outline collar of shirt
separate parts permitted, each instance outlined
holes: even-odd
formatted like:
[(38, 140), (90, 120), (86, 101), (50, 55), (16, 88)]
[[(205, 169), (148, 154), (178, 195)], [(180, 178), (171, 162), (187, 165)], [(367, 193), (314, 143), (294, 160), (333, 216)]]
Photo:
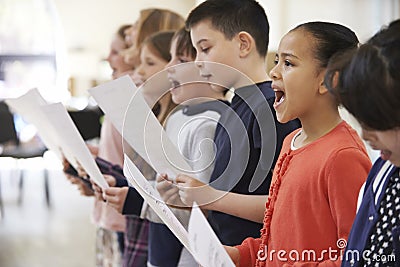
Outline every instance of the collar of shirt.
[(191, 116), (202, 113), (206, 111), (215, 111), (219, 113), (220, 115), (223, 111), (223, 110), (229, 107), (229, 103), (227, 101), (221, 100), (212, 100), (214, 101), (209, 101), (200, 103), (198, 104), (185, 106), (182, 111), (184, 112), (182, 113), (188, 116)]
[(238, 88), (234, 91), (235, 94), (232, 100), (232, 105), (237, 104), (235, 103), (241, 102), (248, 98), (254, 94), (254, 90), (261, 90), (260, 88), (264, 86), (265, 84), (272, 83), (269, 81), (265, 81), (263, 82), (257, 83), (250, 85)]

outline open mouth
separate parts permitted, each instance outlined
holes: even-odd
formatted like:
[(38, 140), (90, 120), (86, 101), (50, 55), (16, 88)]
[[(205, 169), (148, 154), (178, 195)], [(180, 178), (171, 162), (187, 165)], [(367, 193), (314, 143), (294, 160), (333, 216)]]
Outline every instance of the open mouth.
[(170, 79), (170, 82), (172, 86), (172, 90), (174, 88), (176, 88), (180, 86), (182, 85), (177, 81), (172, 79)]
[(205, 80), (209, 81), (212, 75), (210, 74), (202, 73), (200, 74), (202, 78), (203, 77)]
[(112, 68), (112, 73), (113, 77), (117, 72), (117, 69), (116, 68)]
[(372, 143), (368, 141), (367, 140), (367, 144), (374, 150), (379, 150), (379, 148)]
[(275, 103), (276, 105), (280, 105), (283, 101), (284, 103), (285, 97), (285, 93), (281, 90), (274, 89), (276, 90), (274, 90), (275, 94)]

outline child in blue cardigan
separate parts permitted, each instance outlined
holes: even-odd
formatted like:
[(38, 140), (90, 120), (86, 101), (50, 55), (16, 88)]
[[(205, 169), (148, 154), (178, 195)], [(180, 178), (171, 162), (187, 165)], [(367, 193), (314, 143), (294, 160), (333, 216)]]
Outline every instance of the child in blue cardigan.
[(342, 266), (400, 266), (400, 180), (399, 176), (400, 162), (400, 34), (400, 20), (396, 20), (373, 36), (368, 42), (362, 45), (355, 51), (341, 57), (332, 62), (326, 77), (326, 82), (343, 105), (360, 123), (362, 127), (362, 137), (375, 149), (381, 151), (381, 158), (376, 161), (369, 174), (366, 183), (362, 188), (359, 195), (358, 211), (349, 238), (346, 250), (343, 256)]

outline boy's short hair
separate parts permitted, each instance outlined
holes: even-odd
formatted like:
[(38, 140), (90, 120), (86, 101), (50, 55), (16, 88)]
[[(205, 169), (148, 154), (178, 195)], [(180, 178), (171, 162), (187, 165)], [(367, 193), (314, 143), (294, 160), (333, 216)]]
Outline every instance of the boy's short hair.
[(208, 20), (210, 20), (213, 27), (223, 33), (226, 38), (230, 40), (238, 33), (241, 31), (246, 31), (254, 38), (256, 45), (257, 52), (263, 57), (265, 57), (267, 53), (269, 41), (269, 25), (267, 17), (263, 8), (257, 1), (253, 0), (207, 0), (192, 10), (189, 15), (186, 21), (186, 28), (189, 29), (199, 23)]

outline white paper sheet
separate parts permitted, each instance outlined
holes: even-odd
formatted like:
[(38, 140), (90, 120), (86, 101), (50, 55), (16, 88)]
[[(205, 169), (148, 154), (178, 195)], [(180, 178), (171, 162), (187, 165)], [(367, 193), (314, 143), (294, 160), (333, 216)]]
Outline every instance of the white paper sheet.
[(17, 113), (23, 117), (26, 121), (33, 124), (37, 129), (38, 133), (46, 147), (51, 150), (61, 159), (61, 152), (58, 145), (57, 145), (54, 128), (48, 121), (40, 108), (40, 106), (48, 104), (47, 103), (36, 88), (30, 90), (25, 94), (17, 98), (5, 100), (7, 104)]
[(156, 191), (146, 179), (135, 165), (129, 158), (125, 153), (124, 158), (124, 175), (138, 192), (157, 214), (168, 227), (186, 248), (191, 252), (189, 245), (188, 238), (188, 234), (186, 230), (179, 221), (166, 204), (162, 201), (158, 191)]
[(201, 266), (206, 267), (235, 267), (235, 266), (228, 254), (224, 248), (216, 235), (213, 231), (207, 220), (203, 214), (200, 208), (194, 203), (189, 222), (188, 232), (189, 236), (189, 244), (195, 258), (199, 262)]
[[(128, 75), (91, 89), (89, 91), (103, 111), (111, 120), (113, 124), (132, 148), (150, 165), (159, 173), (166, 173), (172, 180), (177, 174), (182, 173), (194, 176), (191, 172), (191, 168), (179, 151), (169, 138), (146, 102), (141, 92), (141, 89), (138, 90)], [(131, 96), (130, 102), (126, 100)]]
[(95, 182), (103, 189), (109, 187), (107, 183), (95, 162), (95, 161), (83, 139), (64, 106), (60, 103), (41, 106), (41, 108), (49, 122), (53, 125), (57, 138), (57, 142), (70, 163), (76, 166), (78, 162)]
[(137, 90), (137, 88), (128, 75), (123, 77), (114, 80), (100, 85), (96, 87), (92, 88), (88, 90), (89, 94), (93, 97), (99, 106), (112, 122), (114, 126), (122, 136), (123, 123), (125, 115), (126, 110), (129, 104), (131, 99)]
[(144, 199), (152, 208), (162, 220), (180, 241), (203, 267), (233, 267), (235, 266), (210, 226), (199, 207), (193, 208), (189, 223), (189, 228), (188, 233), (168, 207), (163, 201), (160, 201), (161, 198), (159, 194), (146, 179), (125, 153), (124, 158), (124, 175)]

